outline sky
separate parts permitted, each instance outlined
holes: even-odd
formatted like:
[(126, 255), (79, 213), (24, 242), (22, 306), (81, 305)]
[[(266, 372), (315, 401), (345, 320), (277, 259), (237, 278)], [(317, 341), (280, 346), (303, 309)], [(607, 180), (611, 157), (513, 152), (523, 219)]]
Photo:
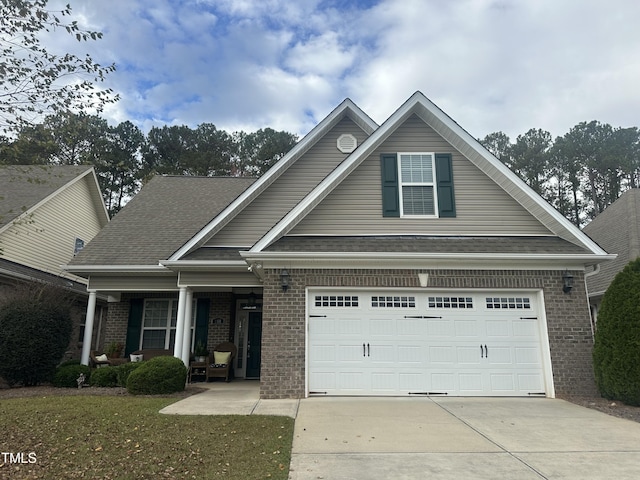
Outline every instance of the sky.
[(253, 131), (266, 127), (304, 135), (346, 98), (350, 98), (379, 125), (418, 89), (477, 139), (501, 130), (513, 139), (534, 127), (549, 131), (556, 138), (580, 122), (595, 120), (617, 127), (640, 126), (640, 2), (636, 0), (170, 0), (50, 0), (49, 9), (71, 2), (73, 17), (82, 27), (104, 33), (102, 40), (80, 43), (60, 33), (52, 37), (50, 48), (90, 54), (100, 64), (116, 63), (117, 71), (110, 74), (104, 84), (122, 97), (101, 114), (113, 124), (129, 120), (146, 132), (153, 126), (211, 123), (226, 131)]

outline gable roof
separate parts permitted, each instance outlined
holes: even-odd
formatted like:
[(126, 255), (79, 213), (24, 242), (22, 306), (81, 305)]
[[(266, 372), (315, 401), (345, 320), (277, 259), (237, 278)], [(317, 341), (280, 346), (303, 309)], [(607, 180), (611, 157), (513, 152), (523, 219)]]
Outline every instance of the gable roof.
[(221, 177), (165, 176), (155, 176), (69, 264), (67, 270), (75, 272), (91, 271), (94, 266), (158, 266), (158, 261), (168, 258), (213, 218), (217, 215), (244, 191), (256, 181), (252, 178)]
[(420, 92), (416, 92), (349, 156), (294, 208), (252, 247), (250, 254), (261, 252), (274, 242), (286, 234), (318, 204), (397, 129), (405, 121), (414, 114), (419, 117), (477, 167), (496, 182), (513, 198), (557, 236), (584, 248), (593, 255), (606, 256), (606, 252), (554, 209), (510, 170), (488, 151), (474, 138)]
[(91, 194), (97, 212), (104, 212), (100, 219), (102, 225), (108, 224), (109, 219), (92, 166), (82, 165), (73, 166), (47, 165), (0, 165), (0, 233), (11, 226), (13, 222), (23, 215), (27, 215), (62, 190), (67, 188), (89, 175), (93, 176)]
[(618, 255), (616, 259), (602, 265), (599, 272), (587, 278), (587, 285), (589, 296), (593, 297), (603, 295), (617, 273), (621, 271), (626, 264), (640, 256), (640, 188), (626, 190), (619, 199), (609, 206), (586, 226), (582, 229), (588, 236), (609, 252)]
[(223, 210), (220, 215), (214, 218), (171, 256), (170, 261), (176, 261), (192, 252), (201, 246), (271, 185), (294, 163), (312, 147), (328, 132), (336, 126), (343, 118), (348, 117), (370, 136), (378, 127), (376, 123), (349, 99), (345, 100), (317, 125), (280, 160), (249, 188)]

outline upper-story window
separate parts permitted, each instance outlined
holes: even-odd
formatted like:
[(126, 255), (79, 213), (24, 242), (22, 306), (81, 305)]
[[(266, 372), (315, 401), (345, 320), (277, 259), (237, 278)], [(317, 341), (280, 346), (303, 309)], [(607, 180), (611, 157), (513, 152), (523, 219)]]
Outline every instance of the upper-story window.
[(431, 218), (456, 217), (455, 196), (453, 183), (453, 172), (452, 155), (448, 153), (416, 152), (402, 152), (398, 153), (381, 154), (382, 217)]
[(399, 153), (398, 156), (400, 198), (400, 216), (435, 216), (437, 209), (437, 195), (434, 186), (435, 169), (434, 164), (434, 155), (431, 153)]

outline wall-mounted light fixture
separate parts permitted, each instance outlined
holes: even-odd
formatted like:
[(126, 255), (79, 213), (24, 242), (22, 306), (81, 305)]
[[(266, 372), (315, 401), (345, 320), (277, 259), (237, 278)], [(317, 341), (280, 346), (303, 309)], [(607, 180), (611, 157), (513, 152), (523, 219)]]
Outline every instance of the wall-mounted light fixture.
[(563, 286), (563, 292), (566, 293), (570, 293), (573, 287), (573, 285), (574, 277), (566, 269), (562, 276)]
[(256, 302), (257, 298), (256, 294), (252, 290), (248, 297), (247, 302), (247, 306), (249, 309), (253, 309), (256, 308)]
[(281, 287), (283, 292), (287, 291), (290, 285), (290, 276), (287, 270), (283, 269), (280, 274)]

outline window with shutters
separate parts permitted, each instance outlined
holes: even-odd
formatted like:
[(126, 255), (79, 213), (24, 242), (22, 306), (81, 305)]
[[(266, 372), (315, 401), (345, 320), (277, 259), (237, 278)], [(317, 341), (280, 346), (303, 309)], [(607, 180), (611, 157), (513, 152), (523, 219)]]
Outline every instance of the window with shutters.
[[(178, 300), (161, 299), (145, 300), (142, 327), (142, 334), (140, 344), (140, 349), (174, 349), (177, 318)], [(192, 308), (191, 335), (191, 349), (193, 350), (195, 328), (195, 322), (196, 306), (194, 301)]]
[(435, 175), (434, 156), (432, 153), (398, 153), (398, 159), (400, 200), (400, 216), (436, 216), (437, 206), (437, 195), (435, 190), (434, 179)]

